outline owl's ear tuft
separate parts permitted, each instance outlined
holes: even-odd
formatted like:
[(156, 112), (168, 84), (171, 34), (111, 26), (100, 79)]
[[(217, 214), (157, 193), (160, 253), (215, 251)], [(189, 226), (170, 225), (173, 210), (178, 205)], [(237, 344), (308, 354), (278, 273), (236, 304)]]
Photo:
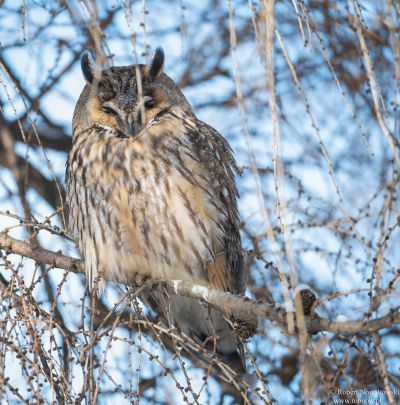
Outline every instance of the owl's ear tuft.
[(88, 84), (93, 84), (93, 80), (94, 82), (96, 68), (95, 63), (93, 56), (93, 54), (89, 51), (85, 51), (82, 56), (81, 59), (81, 68), (83, 75), (85, 79)]
[(147, 66), (146, 71), (147, 77), (151, 80), (153, 80), (157, 78), (163, 71), (165, 56), (164, 50), (160, 47), (158, 47), (155, 52), (152, 59), (151, 63)]

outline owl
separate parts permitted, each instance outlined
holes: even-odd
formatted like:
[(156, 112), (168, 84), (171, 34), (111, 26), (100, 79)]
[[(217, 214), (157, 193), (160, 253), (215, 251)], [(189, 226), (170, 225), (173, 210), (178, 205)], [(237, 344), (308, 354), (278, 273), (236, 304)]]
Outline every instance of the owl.
[[(247, 286), (241, 247), (235, 178), (238, 169), (229, 144), (215, 129), (198, 119), (177, 84), (163, 72), (164, 51), (158, 48), (149, 64), (110, 67), (99, 69), (90, 53), (84, 53), (81, 60), (82, 73), (87, 83), (81, 94), (74, 111), (72, 148), (69, 154), (66, 172), (67, 200), (69, 207), (69, 227), (76, 239), (78, 248), (85, 262), (88, 287), (93, 287), (97, 280), (110, 280), (132, 286), (145, 279), (177, 279), (241, 295)], [(245, 372), (241, 344), (238, 340), (238, 334), (246, 338), (255, 332), (257, 320), (250, 315), (245, 319), (238, 319), (228, 322), (224, 314), (194, 299), (178, 296), (167, 296), (161, 292), (149, 291), (143, 298), (162, 320), (173, 326), (227, 362), (237, 372)], [(238, 328), (231, 328), (235, 321)]]

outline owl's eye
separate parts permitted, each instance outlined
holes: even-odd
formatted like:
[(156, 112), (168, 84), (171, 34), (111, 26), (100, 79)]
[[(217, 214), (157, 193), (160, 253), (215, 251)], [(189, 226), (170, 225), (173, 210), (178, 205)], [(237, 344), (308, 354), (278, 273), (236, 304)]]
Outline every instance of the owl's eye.
[(116, 111), (109, 107), (105, 106), (104, 107), (103, 105), (102, 110), (104, 113), (116, 116), (117, 115)]
[(153, 108), (155, 106), (155, 102), (154, 99), (150, 98), (151, 99), (146, 100), (144, 104), (144, 107), (147, 109)]

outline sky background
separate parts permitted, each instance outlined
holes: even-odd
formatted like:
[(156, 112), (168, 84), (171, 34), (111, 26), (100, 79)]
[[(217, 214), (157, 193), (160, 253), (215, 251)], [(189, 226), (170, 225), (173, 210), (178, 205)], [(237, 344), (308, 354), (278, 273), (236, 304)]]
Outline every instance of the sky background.
[[(277, 2), (275, 12), (277, 28), (290, 59), (298, 71), (302, 88), (299, 92), (275, 32), (274, 59), (275, 101), (278, 113), (279, 159), (284, 170), (278, 187), (282, 212), (277, 209), (273, 164), (274, 136), (265, 41), (256, 39), (251, 30), (252, 11), (246, 2), (233, 1), (234, 21), (240, 43), (233, 54), (229, 49), (229, 2), (145, 2), (149, 14), (142, 15), (143, 2), (132, 2), (130, 9), (121, 2), (98, 1), (97, 17), (100, 21), (111, 9), (119, 10), (105, 32), (104, 52), (114, 54), (109, 63), (123, 65), (148, 62), (156, 46), (163, 46), (166, 56), (165, 72), (177, 82), (185, 84), (185, 74), (190, 70), (191, 76), (182, 89), (198, 117), (213, 126), (229, 140), (244, 174), (237, 180), (240, 192), (239, 208), (245, 227), (242, 234), (244, 249), (255, 248), (248, 232), (259, 240), (258, 245), (265, 260), (272, 261), (287, 275), (311, 286), (322, 296), (359, 290), (363, 292), (325, 302), (318, 312), (335, 320), (340, 314), (354, 320), (363, 317), (369, 302), (367, 277), (371, 274), (371, 263), (383, 234), (395, 223), (400, 208), (396, 200), (389, 203), (385, 185), (399, 169), (373, 112), (370, 84), (366, 81), (353, 94), (349, 82), (338, 80), (344, 88), (338, 87), (327, 60), (350, 77), (362, 74), (363, 58), (345, 60), (339, 66), (334, 62), (337, 56), (329, 46), (329, 32), (322, 29), (324, 22), (322, 14), (317, 11), (310, 14), (318, 28), (306, 45), (300, 29), (286, 15), (294, 13), (290, 2)], [(0, 8), (0, 51), (22, 86), (34, 98), (84, 49), (89, 47), (85, 34), (92, 20), (83, 2), (67, 1), (69, 10), (61, 11), (58, 2), (25, 1), (21, 2), (5, 1)], [(268, 387), (272, 396), (286, 403), (295, 402), (300, 379), (298, 374), (286, 388), (273, 372), (283, 357), (295, 347), (295, 341), (268, 323), (262, 326), (263, 334), (249, 343), (250, 351), (267, 355), (259, 364), (261, 372), (271, 376)], [(60, 132), (70, 136), (73, 111), (84, 82), (78, 60), (47, 94), (40, 99), (40, 108), (59, 129), (54, 131), (55, 140)], [(140, 364), (140, 378), (149, 378), (163, 368), (123, 340), (133, 339), (125, 329), (115, 331), (119, 338), (108, 356), (107, 368), (113, 380), (104, 376), (104, 386), (127, 385), (129, 378), (121, 363), (129, 362), (136, 385), (136, 364)], [(392, 48), (383, 46), (383, 55), (370, 48), (385, 121), (394, 138), (398, 137), (398, 81)], [(47, 130), (43, 117), (32, 109), (27, 120), (25, 102), (8, 75), (0, 68), (0, 97), (4, 118), (11, 123), (22, 117), (27, 132), (32, 132), (32, 121), (40, 133)], [(70, 328), (75, 329), (82, 323), (80, 299), (85, 293), (83, 277), (54, 271), (50, 278), (54, 290), (62, 282), (62, 295), (58, 298)], [(29, 147), (23, 142), (16, 142), (15, 151), (50, 180), (55, 176), (63, 186), (67, 153), (63, 151)], [(13, 175), (9, 169), (1, 167), (0, 210), (24, 216)], [(273, 300), (283, 302), (283, 289), (277, 276), (269, 271), (261, 259), (251, 265), (251, 284), (258, 287), (267, 286)], [(386, 248), (380, 286), (384, 290), (400, 265), (399, 230), (395, 229)], [(79, 256), (73, 244), (42, 230), (39, 235), (41, 246), (55, 251), (61, 249), (66, 255)], [(33, 188), (27, 194), (33, 216), (41, 222), (55, 210)], [(170, 377), (162, 379), (153, 395), (162, 402), (173, 397), (172, 403), (185, 403)], [(366, 1), (362, 10), (365, 23), (372, 31), (380, 29), (378, 16), (383, 5)], [(330, 33), (344, 47), (359, 46), (355, 32), (342, 27), (338, 24)], [(384, 343), (385, 352), (394, 354), (388, 361), (389, 370), (398, 374), (398, 337), (388, 336)], [(158, 352), (166, 364), (176, 364), (155, 342), (144, 334), (139, 334), (141, 346), (150, 353)], [(374, 315), (384, 315), (389, 308), (400, 305), (398, 286), (386, 296)], [(219, 385), (212, 378), (200, 397), (203, 402), (220, 395)], [(19, 377), (19, 362), (9, 356), (7, 366), (16, 385)], [(239, 85), (243, 91), (245, 119), (241, 119), (235, 94)], [(111, 306), (121, 296), (118, 287), (110, 285), (106, 301)], [(37, 275), (32, 262), (26, 259), (21, 273), (34, 280)], [(347, 2), (339, 2), (332, 12), (338, 19), (350, 11)], [(0, 215), (0, 230), (20, 222), (5, 215)], [(202, 385), (201, 371), (194, 369), (190, 371), (195, 390)], [(328, 353), (331, 335), (325, 334), (319, 343), (321, 353)], [(275, 233), (275, 244), (266, 236), (266, 214)], [(100, 400), (104, 404), (127, 400), (117, 393)], [(27, 238), (26, 230), (18, 226), (8, 234), (21, 239)], [(78, 392), (83, 381), (77, 366), (73, 386)], [(345, 218), (357, 218), (358, 240)], [(249, 171), (252, 155), (260, 171), (256, 177)], [(35, 289), (35, 298), (45, 297), (45, 287), (39, 283)], [(280, 215), (288, 231), (283, 235), (277, 231)], [(183, 372), (178, 369), (175, 377), (184, 384)], [(56, 215), (51, 221), (53, 225), (63, 226)], [(341, 342), (330, 343), (342, 354)], [(222, 73), (206, 77), (217, 66)], [(368, 350), (372, 342), (366, 341), (362, 349)], [(262, 201), (257, 192), (257, 181), (260, 186)], [(105, 339), (99, 346), (99, 351), (107, 345)], [(149, 45), (147, 55), (143, 55), (145, 44)], [(393, 195), (399, 195), (397, 183)], [(254, 291), (249, 290), (248, 295), (254, 297)], [(21, 258), (13, 257), (16, 265)], [(288, 260), (293, 255), (294, 265)]]

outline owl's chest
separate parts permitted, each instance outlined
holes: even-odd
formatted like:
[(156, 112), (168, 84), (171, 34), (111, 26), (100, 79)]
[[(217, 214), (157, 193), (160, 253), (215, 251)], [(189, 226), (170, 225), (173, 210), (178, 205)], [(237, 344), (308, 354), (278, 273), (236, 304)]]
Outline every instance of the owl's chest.
[(107, 148), (112, 151), (112, 157), (93, 147), (89, 163), (81, 172), (77, 179), (78, 187), (71, 193), (74, 209), (70, 211), (74, 217), (86, 217), (86, 226), (82, 226), (83, 219), (72, 218), (74, 232), (79, 238), (79, 246), (84, 255), (93, 255), (92, 250), (87, 247), (94, 245), (97, 249), (95, 265), (110, 278), (126, 281), (134, 272), (154, 277), (183, 278), (204, 278), (204, 268), (213, 250), (213, 241), (220, 236), (218, 225), (220, 213), (215, 202), (215, 196), (212, 191), (208, 190), (207, 177), (198, 163), (187, 154), (177, 151), (169, 145), (133, 144), (122, 146), (118, 144)]
[(200, 278), (202, 270), (212, 251), (212, 239), (217, 236), (218, 213), (214, 206), (211, 198), (201, 181), (197, 182), (193, 178), (189, 178), (183, 173), (181, 168), (170, 166), (160, 161), (157, 166), (151, 162), (136, 162), (132, 171), (134, 187), (129, 190), (122, 184), (116, 185), (113, 192), (110, 205), (118, 217), (121, 230), (126, 233), (127, 241), (126, 246), (133, 249), (138, 254), (147, 258), (152, 265), (160, 268), (160, 275), (172, 277), (170, 268), (181, 269), (188, 273)]

